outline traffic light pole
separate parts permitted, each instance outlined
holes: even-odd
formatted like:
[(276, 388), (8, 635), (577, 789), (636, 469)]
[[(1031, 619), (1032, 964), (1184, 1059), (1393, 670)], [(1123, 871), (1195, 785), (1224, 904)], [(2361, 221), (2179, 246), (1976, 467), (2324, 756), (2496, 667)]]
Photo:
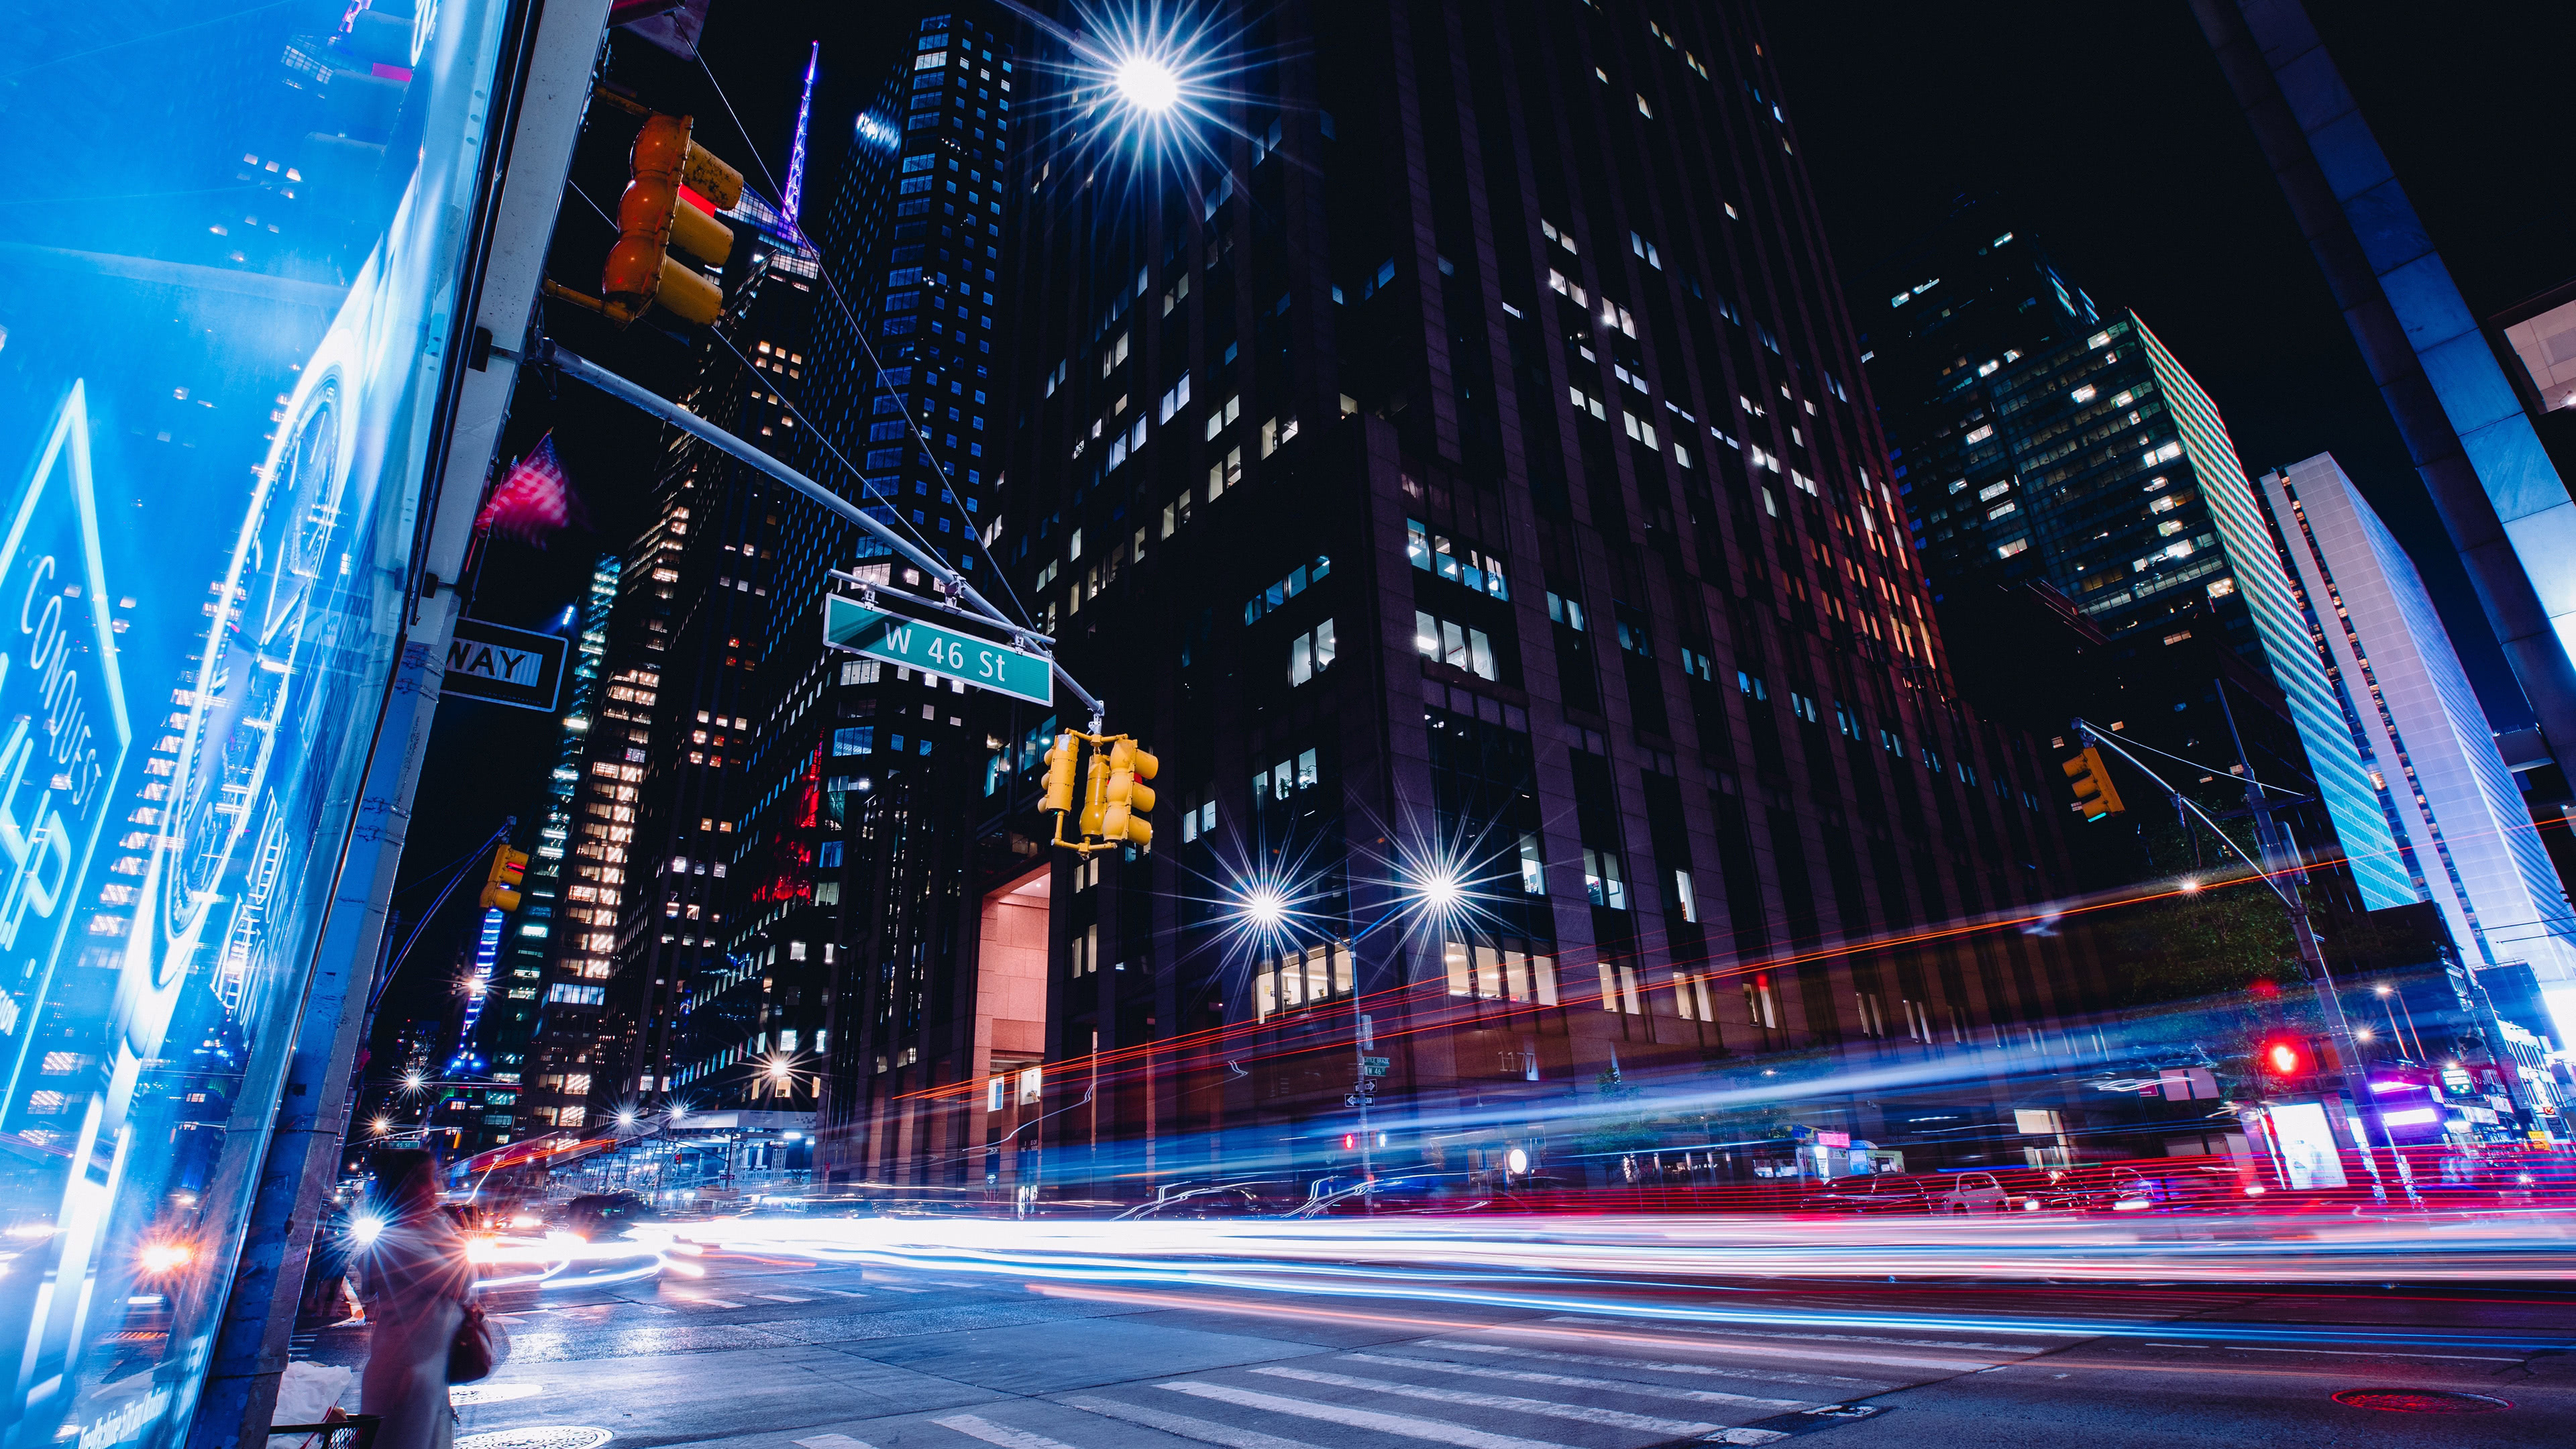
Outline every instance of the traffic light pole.
[(909, 563), (923, 570), (978, 616), (1010, 632), (1018, 648), (1045, 654), (1054, 677), (1090, 711), (1092, 732), (1099, 733), (1105, 722), (1105, 704), (1086, 690), (1041, 644), (1045, 639), (1004, 614), (958, 573), (844, 498), (758, 448), (671, 401), (569, 351), (549, 339), (540, 339), (522, 360), (563, 373), (664, 420), (793, 489), (866, 532)]
[[(2334, 1047), (2335, 1065), (2331, 1084), (2375, 1125), (2388, 1147), (2410, 1202), (2418, 1200), (2374, 1097), (2367, 1090), (2367, 1073), (2360, 1074), (2365, 1091), (2352, 1090), (2359, 1049), (2340, 1003), (2339, 994), (2311, 923), (2301, 889), (2306, 874), (2294, 851), (2285, 842), (2246, 754), (2221, 682), (2218, 695), (2244, 777), (2247, 813), (2253, 818), (2261, 860), (2250, 860), (2283, 904), (2302, 966), (2308, 976)], [(2072, 723), (2087, 745), (2110, 748), (2172, 795), (2178, 804), (2203, 818), (2224, 845), (2245, 855), (2203, 811), (2114, 738), (2079, 719)], [(2374, 1192), (2384, 1201), (2387, 1186), (2379, 1172), (2373, 1149), (2366, 1135), (2358, 1145), (2374, 1177)]]

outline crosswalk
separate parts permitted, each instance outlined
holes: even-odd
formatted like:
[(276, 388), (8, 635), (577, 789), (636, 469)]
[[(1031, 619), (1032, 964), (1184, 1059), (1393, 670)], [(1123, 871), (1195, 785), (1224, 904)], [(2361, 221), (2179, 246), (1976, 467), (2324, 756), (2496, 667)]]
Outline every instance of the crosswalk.
[(870, 1432), (891, 1443), (1010, 1449), (1131, 1449), (1154, 1445), (1265, 1449), (1450, 1446), (1454, 1449), (1636, 1449), (1682, 1441), (1759, 1446), (1880, 1411), (1868, 1400), (1908, 1384), (2018, 1362), (2071, 1341), (2016, 1336), (1843, 1332), (1785, 1322), (1741, 1327), (1571, 1316), (1453, 1331), (1442, 1336), (1318, 1353), (880, 1421), (789, 1441), (796, 1449), (871, 1449)]

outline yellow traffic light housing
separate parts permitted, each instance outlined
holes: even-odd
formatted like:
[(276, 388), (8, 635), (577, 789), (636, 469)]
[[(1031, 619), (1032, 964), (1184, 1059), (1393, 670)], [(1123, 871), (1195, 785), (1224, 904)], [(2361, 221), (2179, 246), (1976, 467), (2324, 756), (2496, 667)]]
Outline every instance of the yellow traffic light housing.
[(498, 909), (505, 912), (518, 910), (522, 900), (522, 883), (530, 858), (529, 853), (503, 844), (496, 848), (480, 898), (480, 905), (486, 909)]
[(1156, 791), (1140, 782), (1154, 778), (1160, 765), (1157, 757), (1123, 738), (1112, 743), (1107, 753), (1108, 772), (1099, 834), (1113, 845), (1149, 846), (1153, 828), (1145, 817), (1155, 805)]
[(1106, 808), (1109, 771), (1108, 756), (1105, 751), (1095, 750), (1091, 755), (1085, 777), (1084, 800), (1077, 823), (1078, 834), (1086, 839), (1098, 837), (1102, 833)]
[(2099, 748), (2087, 746), (2081, 753), (2063, 763), (2062, 770), (2069, 777), (2072, 789), (2086, 820), (2091, 822), (2126, 810), (2109, 776)]
[(732, 255), (733, 232), (713, 214), (739, 205), (744, 185), (739, 171), (693, 142), (691, 117), (658, 114), (602, 91), (603, 97), (645, 116), (630, 157), (630, 180), (618, 204), (619, 237), (604, 263), (601, 285), (603, 301), (547, 281), (545, 293), (598, 312), (623, 326), (658, 305), (690, 324), (710, 325), (722, 314), (723, 289), (703, 272), (671, 256), (672, 249), (719, 267)]
[[(1041, 811), (1058, 816), (1055, 844), (1087, 855), (1100, 849), (1149, 847), (1153, 830), (1147, 817), (1156, 802), (1156, 792), (1144, 783), (1158, 774), (1159, 759), (1126, 736), (1094, 735), (1068, 731), (1060, 734), (1047, 752)], [(1079, 810), (1073, 800), (1074, 776), (1086, 745), (1092, 746)], [(1065, 838), (1066, 815), (1073, 815), (1073, 839)]]
[(1061, 733), (1047, 751), (1043, 798), (1039, 809), (1046, 813), (1061, 813), (1070, 809), (1080, 753), (1080, 737), (1071, 733)]

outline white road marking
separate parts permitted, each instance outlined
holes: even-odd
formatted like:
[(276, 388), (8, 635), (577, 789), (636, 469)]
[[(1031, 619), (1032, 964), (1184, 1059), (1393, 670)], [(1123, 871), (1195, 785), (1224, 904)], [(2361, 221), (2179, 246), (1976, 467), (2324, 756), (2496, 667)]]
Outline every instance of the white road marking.
[(690, 1300), (702, 1306), (726, 1309), (735, 1309), (745, 1306), (738, 1302), (711, 1297), (700, 1296)]
[(758, 1293), (751, 1296), (759, 1298), (783, 1303), (796, 1304), (809, 1303), (816, 1300), (806, 1297), (765, 1293)]
[(1203, 1419), (1094, 1397), (1078, 1396), (1058, 1400), (1070, 1406), (1230, 1449), (1316, 1449), (1303, 1442)]
[(1739, 1427), (1724, 1430), (1717, 1434), (1708, 1436), (1706, 1442), (1745, 1446), (1766, 1445), (1790, 1436), (1784, 1432), (1754, 1428)]
[[(1878, 1365), (1952, 1373), (1983, 1368), (1983, 1362), (1910, 1356), (1863, 1350), (1839, 1352), (1819, 1344), (1808, 1343), (1795, 1346), (1754, 1341), (1771, 1335), (1735, 1333), (1729, 1330), (1658, 1324), (1651, 1331), (1658, 1333), (1677, 1332), (1708, 1336), (1710, 1350), (1739, 1354), (1793, 1358), (1805, 1362), (1829, 1362)], [(1554, 1321), (1603, 1328), (1601, 1320), (1568, 1318)], [(2011, 1350), (2015, 1354), (2036, 1355), (2044, 1350), (2037, 1347)], [(1507, 1326), (1489, 1331), (1513, 1331)]]
[(1740, 1407), (1786, 1409), (1803, 1407), (1811, 1401), (1770, 1398), (1539, 1371), (1500, 1369), (1471, 1364), (1452, 1364), (1429, 1359), (1362, 1353), (1341, 1354), (1344, 1360), (1408, 1368), (1428, 1368), (1443, 1373), (1562, 1387), (1585, 1388)]
[(800, 1449), (874, 1449), (870, 1445), (841, 1434), (829, 1433), (790, 1441)]
[(1625, 1368), (1753, 1381), (1811, 1385), (1865, 1385), (1873, 1381), (1834, 1375), (1816, 1375), (1571, 1353), (1451, 1340), (1419, 1340), (1416, 1346), (1436, 1349), (1482, 1353), (1533, 1360)]
[(833, 1288), (824, 1290), (837, 1295), (856, 1298), (868, 1296), (862, 1291)]
[(1380, 1393), (1444, 1403), (1598, 1423), (1677, 1436), (1705, 1434), (1726, 1426), (1714, 1423), (1678, 1420), (1506, 1395), (1436, 1388), (1279, 1365), (1253, 1367), (1250, 1372), (1301, 1382)]
[(998, 1424), (970, 1414), (952, 1414), (932, 1420), (938, 1425), (1006, 1449), (1074, 1449), (1074, 1447), (1043, 1435)]
[[(1734, 1327), (1725, 1325), (1692, 1325), (1656, 1324), (1657, 1328), (1691, 1333), (1824, 1342), (1843, 1342), (1978, 1351), (2030, 1354), (2045, 1351), (2036, 1346), (1893, 1337), (1843, 1333), (1809, 1332), (1804, 1333)], [(2071, 1338), (2082, 1336), (2054, 1330), (2004, 1330), (2029, 1333), (2035, 1336)], [(1597, 1321), (1574, 1317), (1555, 1317), (1547, 1321), (1574, 1324)]]
[(1562, 1445), (1476, 1430), (1416, 1417), (1307, 1401), (1205, 1382), (1166, 1382), (1156, 1387), (1222, 1402), (1470, 1449), (1568, 1449)]

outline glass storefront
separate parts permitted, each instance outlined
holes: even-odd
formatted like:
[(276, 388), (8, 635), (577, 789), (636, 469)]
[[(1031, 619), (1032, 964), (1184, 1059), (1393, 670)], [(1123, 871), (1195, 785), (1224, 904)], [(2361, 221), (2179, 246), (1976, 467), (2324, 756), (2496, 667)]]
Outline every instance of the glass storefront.
[(217, 8), (150, 0), (117, 6), (20, 7), (0, 98), (20, 147), (45, 161), (10, 196), (0, 256), (0, 790), (0, 1446), (170, 1444), (184, 1435), (225, 1297), (403, 627), (424, 467), (447, 377), (508, 5), (501, 0), (308, 0)]

